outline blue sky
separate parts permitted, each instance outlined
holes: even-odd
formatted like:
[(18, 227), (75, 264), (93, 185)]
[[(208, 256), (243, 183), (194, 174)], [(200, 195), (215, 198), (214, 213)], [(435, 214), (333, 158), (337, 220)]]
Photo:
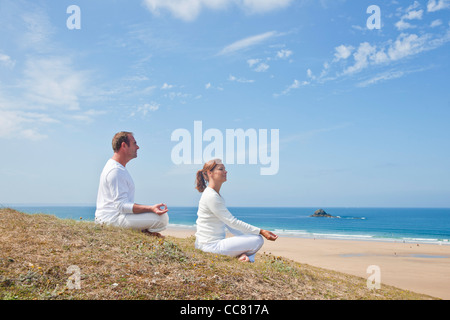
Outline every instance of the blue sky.
[[(216, 129), (225, 134), (227, 129), (279, 129), (279, 171), (273, 175), (260, 175), (260, 164), (227, 164), (228, 178), (222, 192), (229, 206), (339, 206), (450, 207), (449, 81), (450, 0), (395, 1), (294, 0), (235, 0), (41, 1), (1, 0), (0, 6), (0, 136), (2, 143), (0, 177), (0, 204), (20, 203), (95, 204), (100, 172), (107, 159), (112, 155), (111, 140), (116, 131), (133, 131), (140, 148), (137, 158), (126, 165), (136, 183), (136, 202), (150, 204), (165, 201), (169, 206), (196, 205), (200, 195), (194, 188), (194, 176), (200, 165), (172, 163), (171, 152), (177, 143), (171, 140), (171, 134), (180, 127), (194, 133), (194, 121), (202, 121), (203, 130)], [(366, 10), (371, 4), (380, 7), (380, 29), (369, 28), (366, 21), (373, 15)], [(81, 29), (68, 29), (67, 24), (74, 12), (66, 10), (72, 5), (78, 5)]]

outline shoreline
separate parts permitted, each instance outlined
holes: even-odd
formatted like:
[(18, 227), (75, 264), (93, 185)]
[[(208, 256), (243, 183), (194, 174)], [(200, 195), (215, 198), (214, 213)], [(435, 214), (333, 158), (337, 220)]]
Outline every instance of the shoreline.
[[(380, 237), (369, 235), (362, 235), (336, 234), (316, 233), (310, 232), (298, 233), (288, 230), (271, 229), (267, 229), (270, 230), (280, 236), (287, 238), (313, 239), (334, 240), (360, 241), (365, 242), (365, 241), (372, 242), (401, 243), (418, 244), (443, 245), (450, 245), (450, 241), (448, 239), (440, 240), (442, 239), (419, 238), (398, 238)], [(169, 224), (168, 229), (192, 231), (195, 233), (196, 227), (195, 225), (178, 224)]]
[[(260, 253), (266, 252), (276, 256), (281, 256), (297, 262), (361, 277), (366, 279), (372, 274), (367, 272), (369, 266), (374, 265), (380, 267), (381, 285), (391, 285), (403, 289), (425, 294), (446, 300), (450, 300), (450, 246), (446, 244), (442, 245), (436, 244), (396, 241), (356, 240), (313, 238), (308, 238), (280, 235), (275, 242), (265, 241)], [(170, 226), (161, 234), (181, 238), (193, 236), (196, 228)]]

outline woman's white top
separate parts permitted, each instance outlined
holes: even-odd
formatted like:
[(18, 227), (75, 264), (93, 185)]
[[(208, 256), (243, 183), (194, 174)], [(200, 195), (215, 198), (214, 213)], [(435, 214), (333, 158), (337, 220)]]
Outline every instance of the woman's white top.
[(208, 186), (203, 192), (199, 202), (198, 212), (197, 213), (198, 217), (196, 221), (197, 227), (196, 238), (197, 244), (203, 244), (225, 239), (226, 235), (226, 227), (228, 227), (239, 231), (245, 234), (259, 234), (260, 230), (261, 229), (242, 221), (233, 216), (226, 207), (224, 199), (213, 189)]

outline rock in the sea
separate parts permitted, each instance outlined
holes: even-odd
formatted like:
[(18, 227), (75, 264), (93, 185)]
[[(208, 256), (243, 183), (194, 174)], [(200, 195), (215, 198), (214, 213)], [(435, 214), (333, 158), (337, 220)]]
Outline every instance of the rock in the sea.
[(327, 213), (322, 209), (319, 209), (315, 211), (313, 215), (309, 216), (312, 217), (321, 217), (336, 218), (336, 217), (331, 215)]

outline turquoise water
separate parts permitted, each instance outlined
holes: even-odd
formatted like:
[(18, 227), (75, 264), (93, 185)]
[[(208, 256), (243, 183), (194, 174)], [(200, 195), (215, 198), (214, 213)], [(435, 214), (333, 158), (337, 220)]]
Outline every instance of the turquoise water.
[[(322, 208), (328, 213), (340, 218), (327, 218), (309, 217), (319, 208), (295, 207), (286, 208), (280, 207), (274, 208), (252, 207), (229, 207), (230, 211), (237, 217), (253, 225), (273, 231), (281, 236), (317, 238), (365, 240), (418, 242), (425, 243), (450, 244), (450, 208)], [(51, 214), (61, 218), (89, 220), (94, 220), (95, 206), (29, 206), (11, 205), (12, 208), (28, 213), (42, 213)], [(171, 207), (169, 213), (171, 227), (195, 228), (197, 207)]]

